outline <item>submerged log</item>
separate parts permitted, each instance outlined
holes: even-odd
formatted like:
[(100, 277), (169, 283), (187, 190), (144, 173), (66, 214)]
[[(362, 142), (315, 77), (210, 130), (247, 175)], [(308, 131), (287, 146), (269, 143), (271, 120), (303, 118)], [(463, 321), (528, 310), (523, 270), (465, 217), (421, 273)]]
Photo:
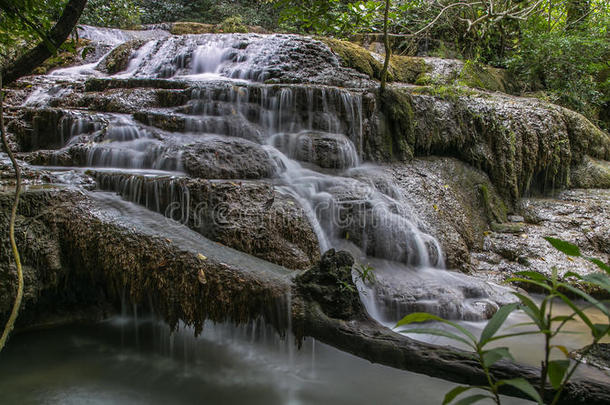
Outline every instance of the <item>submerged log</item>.
[[(330, 318), (325, 314), (317, 303), (294, 300), (293, 309), (295, 316), (295, 327), (298, 337), (309, 336), (334, 347), (375, 363), (443, 379), (461, 384), (476, 385), (487, 385), (487, 380), (483, 371), (471, 353), (447, 346), (440, 346), (414, 340), (391, 330), (370, 319), (348, 321)], [(606, 382), (587, 379), (573, 378), (567, 385), (558, 404), (571, 405), (577, 404), (602, 405), (610, 403), (610, 385)], [(524, 378), (537, 387), (539, 383), (540, 370), (535, 367), (508, 361), (500, 361), (490, 368), (496, 379)], [(502, 394), (515, 397), (529, 399), (524, 393), (512, 387), (505, 385), (500, 390)], [(549, 400), (553, 398), (554, 392), (549, 385), (544, 399)]]

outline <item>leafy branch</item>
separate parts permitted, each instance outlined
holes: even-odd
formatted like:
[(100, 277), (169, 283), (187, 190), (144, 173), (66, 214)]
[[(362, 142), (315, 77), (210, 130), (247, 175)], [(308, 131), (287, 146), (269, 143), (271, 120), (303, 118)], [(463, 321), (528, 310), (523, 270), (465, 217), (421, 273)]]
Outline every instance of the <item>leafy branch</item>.
[[(566, 325), (578, 318), (587, 326), (593, 338), (593, 342), (585, 352), (596, 345), (603, 338), (610, 334), (610, 309), (607, 304), (596, 299), (589, 294), (559, 279), (557, 269), (554, 268), (550, 277), (536, 272), (528, 271), (520, 272), (507, 281), (529, 284), (545, 291), (545, 296), (539, 304), (524, 294), (512, 292), (520, 302), (501, 307), (485, 326), (479, 338), (459, 324), (428, 313), (415, 313), (408, 315), (397, 323), (396, 327), (433, 321), (448, 325), (452, 331), (430, 327), (412, 328), (400, 330), (404, 333), (424, 334), (440, 336), (465, 344), (473, 351), (473, 358), (477, 360), (487, 378), (487, 385), (456, 387), (446, 394), (443, 404), (449, 404), (464, 392), (473, 389), (481, 389), (488, 394), (477, 394), (462, 398), (455, 404), (470, 404), (485, 399), (491, 399), (498, 405), (502, 402), (499, 395), (501, 386), (507, 385), (517, 388), (539, 404), (545, 403), (548, 382), (554, 391), (548, 404), (556, 405), (567, 384), (579, 366), (580, 362), (571, 363), (568, 349), (564, 346), (553, 344), (553, 339), (564, 331)], [(514, 360), (507, 347), (486, 348), (489, 343), (507, 338), (535, 334), (541, 334), (544, 338), (544, 357), (541, 362), (539, 387), (535, 388), (530, 382), (522, 378), (508, 380), (496, 379), (489, 369), (492, 365), (503, 359)], [(580, 257), (593, 263), (603, 271), (583, 276), (571, 272), (566, 274), (564, 278), (574, 278), (610, 293), (610, 266), (598, 259), (584, 256), (576, 245), (554, 238), (545, 238), (552, 246), (571, 257)], [(496, 335), (511, 313), (519, 308), (531, 320), (518, 326), (534, 326), (535, 330)], [(596, 325), (567, 293), (582, 299), (591, 307), (596, 309), (607, 317), (607, 323)], [(574, 312), (568, 316), (554, 316), (553, 305), (557, 301), (565, 303)], [(551, 360), (552, 350), (559, 350), (566, 359)]]

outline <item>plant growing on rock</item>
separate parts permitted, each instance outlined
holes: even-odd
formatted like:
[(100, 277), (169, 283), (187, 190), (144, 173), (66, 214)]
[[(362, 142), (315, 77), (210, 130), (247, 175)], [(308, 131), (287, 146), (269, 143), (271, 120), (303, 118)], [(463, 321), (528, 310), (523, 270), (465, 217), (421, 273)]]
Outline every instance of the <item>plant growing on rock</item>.
[(356, 275), (356, 279), (361, 281), (366, 284), (373, 284), (376, 280), (374, 272), (374, 268), (368, 264), (358, 263), (354, 268)]
[[(436, 321), (449, 326), (452, 331), (428, 327), (412, 328), (401, 331), (405, 333), (414, 333), (441, 336), (464, 344), (473, 350), (472, 358), (479, 363), (487, 378), (487, 385), (458, 386), (447, 393), (442, 404), (450, 404), (460, 395), (472, 389), (478, 389), (486, 392), (463, 397), (455, 404), (470, 404), (485, 399), (491, 399), (497, 404), (501, 403), (500, 393), (503, 386), (510, 386), (523, 392), (526, 396), (540, 404), (557, 405), (566, 386), (580, 364), (580, 361), (570, 362), (568, 348), (553, 343), (553, 339), (564, 331), (566, 325), (578, 318), (584, 323), (592, 335), (593, 343), (581, 352), (583, 357), (605, 337), (610, 334), (610, 306), (566, 282), (560, 280), (554, 267), (551, 277), (535, 272), (527, 271), (519, 273), (508, 281), (531, 285), (546, 293), (540, 304), (535, 302), (524, 294), (513, 292), (520, 302), (501, 307), (487, 324), (478, 338), (463, 326), (428, 313), (415, 313), (408, 315), (397, 323), (397, 327), (423, 322)], [(506, 380), (495, 378), (492, 368), (494, 364), (504, 359), (513, 360), (513, 356), (507, 347), (488, 348), (488, 344), (493, 342), (511, 337), (534, 334), (542, 335), (544, 339), (544, 357), (541, 362), (540, 375), (537, 382), (519, 378)], [(610, 266), (597, 259), (584, 256), (578, 247), (567, 242), (553, 238), (546, 238), (551, 245), (570, 257), (580, 257), (597, 265), (601, 272), (581, 276), (572, 272), (566, 274), (563, 278), (574, 278), (610, 294)], [(497, 334), (511, 313), (518, 309), (522, 310), (531, 320), (518, 326), (533, 326), (535, 330), (502, 334)], [(595, 308), (608, 319), (604, 324), (595, 324), (571, 297), (576, 297), (585, 301), (588, 307)], [(553, 313), (553, 304), (560, 301), (572, 308), (573, 313), (568, 316), (558, 316)], [(563, 353), (564, 359), (550, 359), (553, 350)]]

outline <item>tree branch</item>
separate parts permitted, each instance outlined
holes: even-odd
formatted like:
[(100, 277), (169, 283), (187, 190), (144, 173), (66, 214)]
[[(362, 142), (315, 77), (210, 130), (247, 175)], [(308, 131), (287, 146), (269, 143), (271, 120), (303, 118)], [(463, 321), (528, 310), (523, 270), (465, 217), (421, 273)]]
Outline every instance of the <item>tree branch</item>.
[[(6, 84), (10, 83), (27, 74), (44, 62), (48, 58), (53, 55), (55, 49), (49, 49), (48, 43), (43, 38), (43, 42), (38, 45), (24, 54), (8, 66), (3, 68), (1, 73)], [(65, 7), (61, 16), (54, 26), (45, 37), (56, 48), (60, 46), (68, 37), (77, 23), (88, 0), (69, 0)]]

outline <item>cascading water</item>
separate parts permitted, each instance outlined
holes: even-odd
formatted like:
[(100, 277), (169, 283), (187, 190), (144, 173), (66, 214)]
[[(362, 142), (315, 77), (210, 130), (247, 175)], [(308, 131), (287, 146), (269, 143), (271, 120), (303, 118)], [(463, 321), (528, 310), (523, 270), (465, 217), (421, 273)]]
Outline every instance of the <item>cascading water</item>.
[[(425, 227), (392, 180), (381, 167), (361, 163), (366, 115), (362, 91), (327, 86), (262, 84), (276, 75), (283, 56), (300, 41), (297, 36), (241, 34), (221, 35), (155, 36), (153, 30), (134, 33), (85, 27), (81, 35), (111, 47), (132, 39), (147, 40), (134, 53), (126, 69), (114, 75), (115, 79), (147, 79), (170, 78), (188, 82), (187, 103), (176, 108), (151, 108), (133, 115), (111, 114), (74, 121), (63, 148), (53, 152), (55, 166), (68, 153), (76, 165), (119, 172), (122, 176), (98, 176), (99, 187), (119, 192), (124, 197), (161, 212), (174, 201), (188, 211), (188, 190), (170, 179), (178, 172), (191, 172), (186, 151), (209, 148), (211, 157), (238, 155), (246, 148), (265, 150), (273, 170), (261, 173), (274, 176), (276, 190), (291, 197), (302, 206), (317, 236), (322, 251), (332, 248), (347, 249), (362, 263), (370, 263), (374, 268), (379, 283), (373, 287), (359, 281), (361, 296), (372, 316), (381, 322), (392, 323), (410, 311), (423, 309), (458, 319), (483, 319), (497, 304), (490, 299), (493, 288), (443, 270), (444, 256), (439, 242), (425, 231)], [(50, 77), (70, 77), (80, 82), (83, 75), (105, 76), (101, 73), (67, 68), (52, 73)], [(153, 182), (134, 177), (127, 169), (141, 169)], [(172, 218), (189, 218), (189, 213), (174, 214)], [(52, 103), (54, 95), (48, 95), (43, 102)]]

